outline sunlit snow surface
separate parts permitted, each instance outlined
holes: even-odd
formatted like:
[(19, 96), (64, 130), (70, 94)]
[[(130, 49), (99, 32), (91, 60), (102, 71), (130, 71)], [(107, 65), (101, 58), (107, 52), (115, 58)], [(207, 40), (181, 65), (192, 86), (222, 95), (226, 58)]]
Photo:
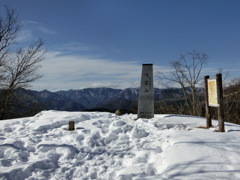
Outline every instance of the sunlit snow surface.
[[(168, 115), (157, 115), (152, 119), (139, 119), (135, 122), (136, 115), (129, 115), (117, 116), (110, 113), (88, 112), (72, 112), (50, 111), (44, 111), (33, 117), (12, 120), (0, 121), (0, 179), (18, 180), (25, 179), (34, 180), (52, 179), (57, 180), (74, 179), (78, 180), (91, 179), (105, 180), (110, 179), (128, 180), (133, 179), (235, 179), (240, 179), (240, 125), (225, 123), (226, 133), (214, 132), (215, 128), (209, 129), (202, 129), (197, 127), (201, 126), (205, 126), (205, 119), (190, 116)], [(68, 123), (70, 120), (75, 120), (76, 131), (67, 131)], [(214, 121), (214, 125), (217, 125), (217, 121)]]

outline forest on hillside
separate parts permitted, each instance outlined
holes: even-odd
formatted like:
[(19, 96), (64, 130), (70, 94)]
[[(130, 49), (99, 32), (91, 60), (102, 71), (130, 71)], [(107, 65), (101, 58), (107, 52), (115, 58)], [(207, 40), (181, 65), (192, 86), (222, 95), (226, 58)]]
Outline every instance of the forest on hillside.
[[(155, 113), (160, 114), (173, 114), (192, 115), (204, 117), (205, 117), (205, 98), (204, 93), (203, 91), (199, 91), (197, 95), (198, 99), (197, 110), (196, 114), (193, 114), (191, 109), (185, 101), (184, 97), (174, 94), (169, 94), (169, 99), (163, 100), (164, 101), (159, 101), (155, 103)], [(240, 79), (233, 79), (235, 80), (231, 80), (228, 86), (224, 87), (223, 92), (223, 99), (224, 119), (225, 121), (240, 124)], [(212, 116), (212, 119), (218, 119), (217, 110), (218, 109), (214, 107), (210, 107), (211, 112)]]

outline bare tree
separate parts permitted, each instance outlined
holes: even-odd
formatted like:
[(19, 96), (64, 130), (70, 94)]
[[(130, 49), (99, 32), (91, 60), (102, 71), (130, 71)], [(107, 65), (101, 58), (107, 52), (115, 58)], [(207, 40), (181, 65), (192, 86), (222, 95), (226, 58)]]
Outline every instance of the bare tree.
[(230, 81), (227, 87), (225, 87), (224, 92), (224, 115), (227, 121), (235, 123), (240, 124), (240, 78), (237, 78)]
[(28, 87), (30, 83), (36, 80), (42, 76), (36, 73), (40, 66), (40, 62), (44, 59), (44, 55), (45, 51), (43, 48), (44, 42), (40, 39), (28, 47), (18, 49), (12, 52), (13, 46), (16, 42), (16, 38), (20, 30), (21, 26), (18, 20), (18, 16), (15, 10), (6, 7), (6, 12), (5, 17), (0, 17), (0, 71), (1, 69), (0, 78), (0, 82), (1, 94), (0, 101), (1, 99), (0, 106), (0, 119), (3, 119), (10, 105), (14, 102), (13, 95), (13, 91), (18, 88), (23, 88)]
[(5, 11), (6, 15), (4, 17), (0, 16), (0, 71), (0, 81), (4, 79), (4, 72), (5, 72), (3, 67), (5, 63), (5, 58), (7, 55), (9, 46), (10, 46), (15, 43), (16, 38), (19, 31), (21, 27), (21, 25), (18, 20), (18, 16), (15, 11), (16, 10), (10, 9), (7, 7), (5, 7), (6, 13)]
[(189, 52), (185, 55), (181, 55), (179, 60), (178, 60), (171, 62), (171, 66), (173, 67), (173, 71), (169, 74), (166, 74), (162, 72), (158, 72), (158, 76), (160, 81), (160, 83), (165, 84), (170, 82), (170, 84), (176, 83), (175, 84), (179, 85), (182, 90), (183, 95), (184, 99), (184, 104), (190, 111), (189, 113), (192, 115), (201, 115), (201, 104), (199, 101), (199, 95), (197, 87), (199, 84), (201, 79), (200, 77), (202, 70), (203, 66), (206, 64), (208, 56), (206, 54), (200, 53), (195, 50), (191, 51), (193, 52)]

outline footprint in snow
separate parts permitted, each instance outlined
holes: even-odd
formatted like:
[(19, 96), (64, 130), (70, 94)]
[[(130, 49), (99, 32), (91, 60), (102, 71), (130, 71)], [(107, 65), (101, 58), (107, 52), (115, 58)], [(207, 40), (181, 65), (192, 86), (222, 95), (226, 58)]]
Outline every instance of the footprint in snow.
[(114, 123), (113, 126), (118, 127), (123, 126), (127, 123), (123, 121), (118, 121)]
[(118, 135), (113, 133), (109, 134), (109, 136), (105, 138), (104, 142), (107, 144), (112, 143), (110, 142), (114, 141), (118, 139)]
[(143, 129), (135, 128), (134, 132), (133, 133), (133, 137), (136, 138), (140, 138), (147, 137), (150, 133)]

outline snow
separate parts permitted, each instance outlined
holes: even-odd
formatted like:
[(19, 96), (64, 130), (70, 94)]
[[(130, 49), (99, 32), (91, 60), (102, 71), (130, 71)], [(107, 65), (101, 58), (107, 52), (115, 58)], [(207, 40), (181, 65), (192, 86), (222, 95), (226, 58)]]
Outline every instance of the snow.
[[(174, 115), (157, 115), (152, 119), (139, 119), (135, 121), (136, 115), (132, 114), (128, 114), (121, 116), (117, 116), (111, 113), (88, 112), (43, 111), (33, 117), (1, 121), (0, 126), (0, 179), (4, 180), (8, 179), (15, 180), (27, 179), (32, 180), (38, 179), (39, 180), (52, 179), (56, 180), (69, 179), (96, 179), (101, 180), (114, 179), (121, 180), (184, 179), (240, 179), (240, 126), (229, 123), (225, 123), (226, 133), (215, 132), (216, 128), (206, 129), (198, 128), (205, 125), (205, 119), (197, 117)], [(69, 120), (75, 120), (75, 131), (67, 131)], [(214, 125), (217, 126), (217, 121), (213, 121)]]

